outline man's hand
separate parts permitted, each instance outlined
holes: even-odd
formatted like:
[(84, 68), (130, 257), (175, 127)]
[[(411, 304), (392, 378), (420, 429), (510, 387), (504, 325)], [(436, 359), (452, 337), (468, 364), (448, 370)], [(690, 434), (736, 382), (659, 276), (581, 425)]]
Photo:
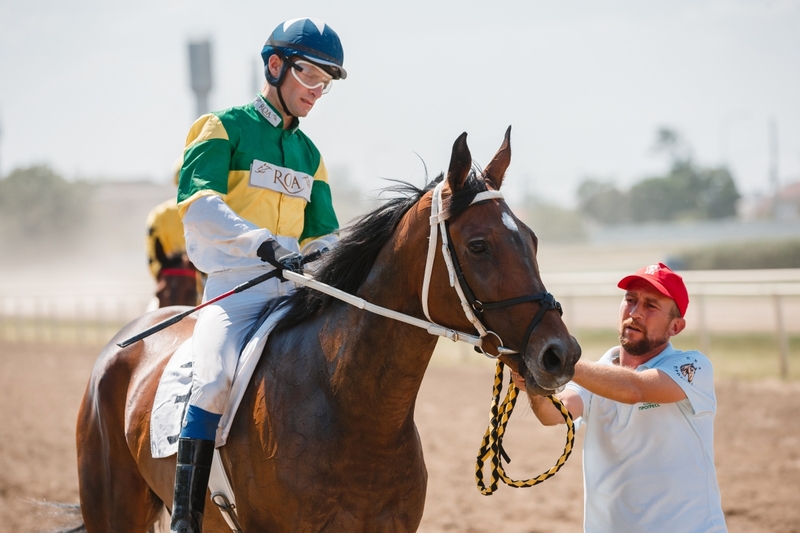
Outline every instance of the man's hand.
[(525, 392), (526, 390), (525, 379), (518, 373), (512, 370), (511, 372), (511, 376), (515, 385), (520, 391)]
[[(298, 273), (302, 272), (303, 267), (302, 262), (303, 257), (298, 253), (287, 249), (283, 247), (274, 239), (268, 239), (259, 246), (256, 253), (261, 260), (268, 263), (280, 271), (287, 270)], [(281, 275), (281, 279), (285, 280)]]

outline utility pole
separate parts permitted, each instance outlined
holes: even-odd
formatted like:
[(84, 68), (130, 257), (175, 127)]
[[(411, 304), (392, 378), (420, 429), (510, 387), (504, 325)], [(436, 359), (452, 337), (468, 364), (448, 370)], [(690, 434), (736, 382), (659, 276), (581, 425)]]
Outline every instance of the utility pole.
[(778, 137), (777, 122), (773, 116), (769, 122), (769, 157), (770, 161), (769, 168), (769, 183), (772, 194), (772, 216), (776, 218), (780, 216), (780, 200), (779, 196), (780, 190), (778, 160)]
[(212, 79), (213, 79), (211, 67), (211, 44), (209, 40), (204, 40), (189, 43), (190, 84), (196, 98), (196, 118), (209, 112), (208, 96), (213, 86)]
[(778, 135), (777, 123), (774, 117), (770, 119), (769, 126), (770, 161), (770, 165), (769, 174), (770, 184), (773, 194), (777, 197), (780, 190), (779, 173)]

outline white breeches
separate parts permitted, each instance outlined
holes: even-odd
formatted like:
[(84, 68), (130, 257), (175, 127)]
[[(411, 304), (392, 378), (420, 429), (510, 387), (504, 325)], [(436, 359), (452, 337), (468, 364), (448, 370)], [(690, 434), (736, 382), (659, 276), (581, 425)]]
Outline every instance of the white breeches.
[[(295, 289), (292, 282), (282, 282), (276, 277), (244, 291), (225, 298), (200, 310), (194, 332), (192, 344), (193, 360), (193, 381), (189, 403), (212, 413), (223, 414), (226, 408), (230, 389), (245, 336), (249, 332), (268, 300), (287, 294)], [(266, 268), (213, 273), (209, 275), (205, 287), (203, 301), (207, 301), (227, 292), (235, 287), (268, 271)]]

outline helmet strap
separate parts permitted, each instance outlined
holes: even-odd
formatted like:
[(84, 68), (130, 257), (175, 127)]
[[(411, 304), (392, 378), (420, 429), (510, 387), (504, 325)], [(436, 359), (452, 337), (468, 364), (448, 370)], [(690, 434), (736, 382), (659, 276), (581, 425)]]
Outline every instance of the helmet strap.
[(284, 111), (287, 116), (293, 119), (294, 115), (289, 111), (287, 106), (283, 98), (282, 93), (281, 87), (282, 83), (278, 85), (277, 86), (277, 91), (278, 97)]
[(269, 84), (276, 87), (279, 100), (286, 115), (291, 118), (295, 116), (289, 111), (282, 95), (281, 87), (285, 77), (289, 65), (288, 60), (285, 55), (276, 51), (276, 55), (280, 57), (282, 61), (281, 69), (276, 77), (271, 75), (268, 63), (264, 69), (266, 78)]

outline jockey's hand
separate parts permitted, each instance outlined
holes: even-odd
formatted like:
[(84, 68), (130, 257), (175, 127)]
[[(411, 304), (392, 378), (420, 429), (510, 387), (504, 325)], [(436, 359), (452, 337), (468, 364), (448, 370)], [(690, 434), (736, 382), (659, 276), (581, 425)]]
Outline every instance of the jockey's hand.
[(261, 260), (268, 263), (280, 271), (287, 270), (301, 274), (303, 268), (302, 261), (303, 257), (298, 253), (287, 249), (283, 247), (274, 239), (268, 239), (259, 246), (256, 253)]

